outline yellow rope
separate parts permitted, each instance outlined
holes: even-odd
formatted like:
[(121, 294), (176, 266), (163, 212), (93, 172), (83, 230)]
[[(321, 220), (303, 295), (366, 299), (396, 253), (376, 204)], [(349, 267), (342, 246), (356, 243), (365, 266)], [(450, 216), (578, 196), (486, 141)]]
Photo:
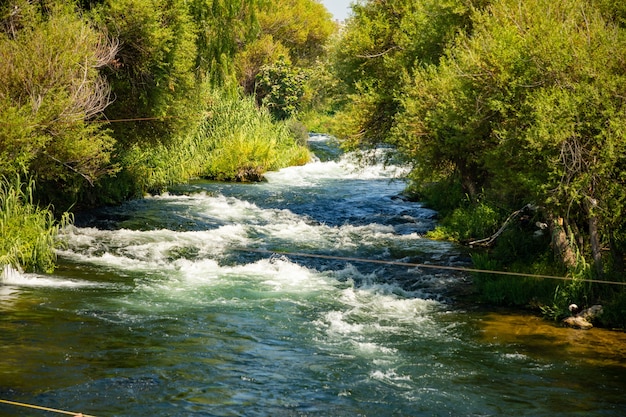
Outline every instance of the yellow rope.
[[(307, 253), (245, 248), (233, 248), (233, 250), (247, 252), (266, 254), (272, 254), (305, 257), (357, 262), (369, 263), (431, 269), (447, 270), (470, 273), (479, 273), (523, 277), (547, 279), (570, 281), (575, 280), (570, 277), (566, 277), (546, 275), (490, 270), (429, 264), (413, 263), (394, 261), (375, 260), (355, 257), (346, 257), (316, 254), (307, 254)], [(613, 285), (626, 286), (626, 282), (620, 282), (603, 280), (583, 279), (582, 278), (575, 281)]]
[(2, 403), (21, 407), (34, 409), (51, 412), (62, 414), (71, 415), (77, 417), (96, 417), (91, 415), (86, 414), (67, 411), (46, 407), (23, 403), (12, 401), (0, 399), (0, 403)]

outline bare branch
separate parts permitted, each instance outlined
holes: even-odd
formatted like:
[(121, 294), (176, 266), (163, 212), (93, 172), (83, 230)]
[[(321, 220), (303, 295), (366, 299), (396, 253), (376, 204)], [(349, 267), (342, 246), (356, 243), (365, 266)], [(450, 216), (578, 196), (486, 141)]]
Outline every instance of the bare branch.
[(371, 59), (380, 57), (385, 55), (396, 49), (401, 49), (400, 47), (396, 45), (382, 52), (376, 54), (368, 55), (355, 55), (359, 58)]

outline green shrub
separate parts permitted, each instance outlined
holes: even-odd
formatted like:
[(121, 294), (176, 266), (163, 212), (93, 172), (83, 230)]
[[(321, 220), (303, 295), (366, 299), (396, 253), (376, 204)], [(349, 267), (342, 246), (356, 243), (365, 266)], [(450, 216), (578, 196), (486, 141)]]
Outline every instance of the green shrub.
[(440, 225), (433, 231), (428, 233), (427, 237), (456, 241), (466, 241), (488, 237), (496, 231), (500, 225), (502, 217), (496, 209), (484, 203), (477, 204), (455, 209), (447, 216), (443, 218)]
[(305, 73), (301, 70), (291, 65), (288, 59), (284, 57), (280, 57), (277, 62), (262, 67), (257, 77), (256, 91), (257, 101), (261, 103), (270, 110), (271, 114), (278, 119), (283, 120), (295, 116), (299, 110), (301, 101), (305, 93), (304, 85), (306, 78)]
[(609, 300), (604, 306), (604, 313), (599, 317), (600, 323), (604, 326), (614, 328), (626, 329), (626, 291), (623, 286), (616, 290), (615, 289)]
[[(540, 305), (547, 305), (558, 288), (558, 281), (542, 278), (482, 273), (475, 273), (473, 279), (474, 285), (481, 301), (497, 305), (535, 306)], [(505, 270), (503, 264), (486, 253), (475, 254), (471, 255), (475, 269), (498, 271)], [(546, 275), (550, 272), (543, 268), (547, 266), (539, 263), (533, 267), (527, 267), (527, 273)]]
[(423, 202), (431, 208), (437, 211), (441, 217), (445, 217), (453, 211), (466, 203), (467, 197), (464, 193), (460, 182), (452, 178), (430, 178), (429, 182), (425, 182), (414, 172), (410, 174), (411, 181), (405, 193), (412, 195), (413, 198)]
[(117, 50), (117, 44), (102, 33), (95, 29), (76, 11), (72, 2), (55, 1), (37, 2), (14, 0), (0, 5), (0, 63), (0, 175), (13, 176), (25, 172), (37, 180), (40, 192), (45, 182), (66, 200), (74, 200), (80, 188), (91, 185), (101, 177), (116, 170), (109, 162), (115, 141), (99, 123), (89, 123), (109, 105), (109, 89), (107, 81), (101, 76), (100, 69), (111, 62)]

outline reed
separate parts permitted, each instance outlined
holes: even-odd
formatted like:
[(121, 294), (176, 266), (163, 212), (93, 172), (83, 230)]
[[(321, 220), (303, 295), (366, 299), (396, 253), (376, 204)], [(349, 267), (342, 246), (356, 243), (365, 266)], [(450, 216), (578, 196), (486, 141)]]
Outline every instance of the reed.
[(33, 201), (34, 181), (23, 183), (19, 176), (12, 181), (5, 177), (0, 180), (0, 266), (9, 265), (16, 269), (29, 271), (50, 272), (54, 270), (56, 258), (55, 250), (59, 244), (57, 236), (59, 228), (69, 223), (69, 216), (65, 214), (60, 221), (56, 220), (51, 210), (47, 208), (43, 209), (38, 207)]
[(310, 160), (309, 150), (302, 142), (302, 132), (294, 127), (294, 121), (275, 121), (266, 109), (257, 107), (253, 97), (241, 97), (237, 94), (214, 90), (206, 93), (205, 116), (196, 129), (189, 134), (171, 140), (167, 145), (161, 144), (145, 148), (135, 146), (126, 152), (123, 163), (141, 191), (151, 193), (163, 192), (168, 186), (199, 177), (223, 181), (260, 181), (265, 172), (293, 165), (302, 165)]
[(243, 181), (258, 180), (265, 172), (292, 165), (302, 165), (311, 158), (307, 148), (299, 144), (300, 135), (293, 127), (293, 121), (275, 121), (267, 109), (257, 107), (253, 97), (232, 97), (219, 92), (214, 92), (209, 101), (208, 111), (209, 115), (198, 131), (196, 137), (198, 148), (208, 152), (202, 176), (214, 179)]

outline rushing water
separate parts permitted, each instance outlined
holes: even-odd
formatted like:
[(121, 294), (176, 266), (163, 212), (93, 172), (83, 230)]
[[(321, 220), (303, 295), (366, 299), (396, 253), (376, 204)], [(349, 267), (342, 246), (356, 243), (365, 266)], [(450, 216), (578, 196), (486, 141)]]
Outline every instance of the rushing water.
[[(147, 198), (78, 218), (76, 226), (67, 230), (68, 247), (60, 252), (61, 266), (54, 275), (21, 274), (6, 269), (0, 289), (0, 398), (102, 416), (622, 416), (626, 414), (626, 339), (623, 334), (597, 330), (582, 332), (563, 328), (532, 317), (461, 309), (450, 301), (449, 289), (465, 285), (469, 277), (430, 269), (256, 252), (249, 249), (448, 265), (464, 265), (468, 260), (459, 247), (422, 238), (423, 233), (434, 226), (434, 212), (398, 197), (404, 183), (390, 180), (401, 170), (377, 165), (361, 169), (346, 156), (271, 173), (266, 184), (193, 183), (161, 196)], [(0, 416), (51, 415), (0, 404)], [(311, 144), (324, 156), (325, 137), (314, 137)]]

